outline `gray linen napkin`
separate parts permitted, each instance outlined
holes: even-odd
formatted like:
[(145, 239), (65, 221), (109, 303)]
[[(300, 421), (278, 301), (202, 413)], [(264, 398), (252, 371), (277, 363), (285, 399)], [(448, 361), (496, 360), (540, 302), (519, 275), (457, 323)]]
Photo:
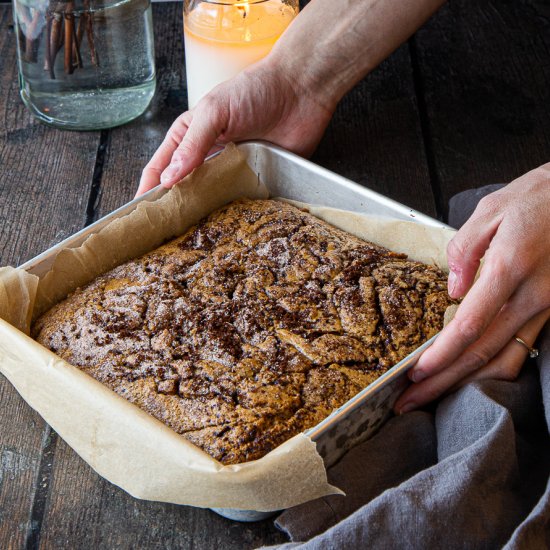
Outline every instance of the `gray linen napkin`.
[[(487, 381), (470, 384), (440, 401), (435, 409), (411, 413), (391, 419), (375, 437), (352, 450), (328, 472), (330, 482), (342, 488), (347, 496), (329, 496), (286, 510), (276, 519), (276, 525), (288, 534), (292, 541), (309, 541), (285, 544), (277, 548), (331, 549), (368, 547), (389, 549), (470, 548), (542, 549), (550, 547), (550, 325), (539, 340), (538, 367), (528, 360), (517, 382)], [(451, 200), (449, 220), (458, 227), (468, 218), (480, 198), (498, 186), (462, 193)]]

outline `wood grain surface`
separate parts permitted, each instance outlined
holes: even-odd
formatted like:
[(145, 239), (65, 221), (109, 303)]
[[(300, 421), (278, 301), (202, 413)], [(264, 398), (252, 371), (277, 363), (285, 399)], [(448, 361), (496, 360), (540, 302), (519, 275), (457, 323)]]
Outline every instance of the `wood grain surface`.
[[(343, 99), (313, 161), (428, 214), (444, 218), (449, 197), (463, 189), (488, 183), (508, 181), (550, 158), (550, 9), (547, 2), (522, 0), (517, 2), (456, 0), (445, 7), (409, 41)], [(143, 116), (126, 126), (100, 132), (64, 132), (45, 127), (32, 119), (19, 99), (14, 37), (9, 4), (0, 5), (0, 264), (18, 265), (133, 198), (141, 171), (176, 116), (187, 107), (182, 39), (181, 3), (154, 4), (155, 41), (158, 87), (153, 103)], [(253, 524), (234, 523), (207, 510), (136, 500), (98, 476), (23, 401), (6, 380), (0, 376), (0, 548), (196, 548), (253, 548), (286, 540), (270, 520)]]
[(456, 0), (449, 3), (417, 33), (412, 42), (413, 62), (417, 71), (423, 111), (426, 145), (432, 170), (432, 179), (438, 191), (442, 212), (445, 216), (449, 198), (459, 191), (491, 183), (505, 183), (550, 160), (550, 3), (538, 1), (503, 2), (498, 0), (475, 2), (468, 0)]

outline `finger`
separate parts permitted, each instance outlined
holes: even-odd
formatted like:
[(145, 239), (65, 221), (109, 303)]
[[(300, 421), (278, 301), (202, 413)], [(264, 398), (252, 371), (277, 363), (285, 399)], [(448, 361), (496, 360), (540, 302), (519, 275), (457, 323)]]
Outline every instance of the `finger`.
[[(426, 380), (412, 386), (402, 394), (394, 406), (394, 410), (400, 414), (413, 410), (437, 398), (446, 393), (450, 393), (470, 381), (491, 378), (514, 380), (519, 373), (527, 355), (527, 349), (512, 336), (494, 357), (484, 365), (477, 365), (468, 358), (456, 362), (447, 369)], [(524, 340), (531, 346), (538, 334), (550, 316), (550, 308), (539, 313), (526, 322), (518, 332)], [(482, 356), (483, 352), (468, 350), (470, 357)], [(483, 342), (475, 344), (479, 346), (487, 345)], [(497, 323), (495, 329), (499, 328)]]
[(459, 366), (451, 365), (447, 369), (419, 383), (412, 384), (399, 398), (394, 406), (394, 410), (399, 414), (403, 414), (409, 412), (435, 400), (464, 378), (464, 372)]
[(394, 406), (394, 410), (399, 414), (412, 411), (438, 398), (459, 388), (468, 381), (473, 379), (481, 373), (487, 371), (487, 377), (491, 378), (498, 374), (502, 377), (506, 376), (511, 380), (515, 379), (527, 355), (526, 351), (521, 350), (520, 345), (515, 340), (510, 342), (490, 362), (480, 368), (469, 360), (457, 362), (435, 375), (411, 386), (402, 394)]
[[(522, 366), (528, 355), (528, 349), (522, 344), (516, 341), (514, 336), (494, 359), (490, 361), (487, 366), (473, 373), (462, 380), (450, 390), (453, 391), (470, 382), (488, 379), (513, 380), (518, 376)], [(520, 337), (529, 347), (533, 347), (536, 339), (538, 335), (550, 317), (550, 308), (538, 314), (527, 322), (515, 335)]]
[(193, 116), (191, 112), (185, 112), (176, 119), (170, 128), (164, 140), (144, 169), (142, 174), (136, 196), (137, 197), (160, 184), (161, 174), (169, 164), (174, 152), (185, 136)]
[(476, 371), (457, 382), (454, 386), (449, 389), (449, 394), (471, 382), (486, 380), (491, 379), (512, 381), (516, 379), (519, 374), (528, 354), (527, 349), (516, 341), (512, 340), (483, 368)]
[[(517, 286), (516, 276), (507, 264), (508, 259), (502, 259), (498, 256), (485, 264), (479, 278), (468, 293), (459, 307), (454, 318), (442, 331), (434, 343), (420, 358), (417, 364), (411, 372), (411, 376), (414, 381), (418, 382), (439, 372), (456, 360), (463, 352), (467, 348), (479, 339), (496, 317), (502, 307), (508, 300)], [(517, 308), (511, 308), (514, 314), (517, 309), (518, 320), (508, 319), (508, 326), (512, 325), (514, 331), (536, 312), (518, 303)], [(528, 294), (521, 293), (520, 297), (530, 298)]]
[(447, 251), (447, 258), (450, 271), (448, 284), (450, 297), (457, 298), (464, 296), (473, 283), (481, 261), (498, 229), (502, 217), (492, 204), (498, 200), (493, 197), (494, 193), (481, 200), (473, 215), (462, 227), (448, 244)]
[(216, 153), (224, 149), (226, 144), (225, 143), (217, 142), (208, 152), (206, 156), (206, 158), (207, 158)]
[(202, 164), (208, 153), (215, 145), (219, 137), (224, 131), (228, 118), (228, 110), (218, 102), (214, 103), (206, 98), (200, 102), (194, 110), (192, 118), (182, 140), (173, 153), (169, 165), (161, 174), (161, 185), (171, 187), (197, 167)]

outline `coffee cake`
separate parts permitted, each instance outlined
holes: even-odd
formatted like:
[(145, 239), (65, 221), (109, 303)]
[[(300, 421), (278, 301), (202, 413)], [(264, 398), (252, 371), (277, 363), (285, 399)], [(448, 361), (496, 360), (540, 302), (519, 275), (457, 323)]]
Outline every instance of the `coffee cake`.
[(420, 263), (350, 235), (286, 203), (270, 200), (240, 200), (221, 208), (176, 239), (138, 259), (127, 262), (77, 290), (38, 319), (32, 330), (37, 341), (152, 415), (226, 465), (260, 458), (279, 444), (319, 422), (442, 328), (444, 311), (452, 302), (447, 293), (447, 276), (436, 267)]

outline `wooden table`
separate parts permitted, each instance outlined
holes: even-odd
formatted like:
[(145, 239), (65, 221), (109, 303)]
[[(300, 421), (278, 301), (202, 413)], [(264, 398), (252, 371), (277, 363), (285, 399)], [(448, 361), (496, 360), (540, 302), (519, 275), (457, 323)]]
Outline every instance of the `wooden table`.
[[(454, 0), (343, 100), (313, 161), (432, 216), (445, 218), (448, 199), (460, 190), (493, 182), (505, 182), (550, 159), (550, 4), (544, 0), (514, 2)], [(173, 119), (187, 107), (181, 33), (181, 4), (154, 5), (158, 90), (149, 112), (131, 124), (107, 131), (83, 133), (57, 131), (35, 122), (19, 100), (11, 6), (0, 4), (0, 264), (18, 265), (131, 199), (143, 166), (155, 150)], [(136, 500), (98, 476), (23, 401), (6, 380), (0, 376), (0, 548), (248, 548), (285, 541), (269, 521), (252, 524), (236, 524), (206, 510)]]

